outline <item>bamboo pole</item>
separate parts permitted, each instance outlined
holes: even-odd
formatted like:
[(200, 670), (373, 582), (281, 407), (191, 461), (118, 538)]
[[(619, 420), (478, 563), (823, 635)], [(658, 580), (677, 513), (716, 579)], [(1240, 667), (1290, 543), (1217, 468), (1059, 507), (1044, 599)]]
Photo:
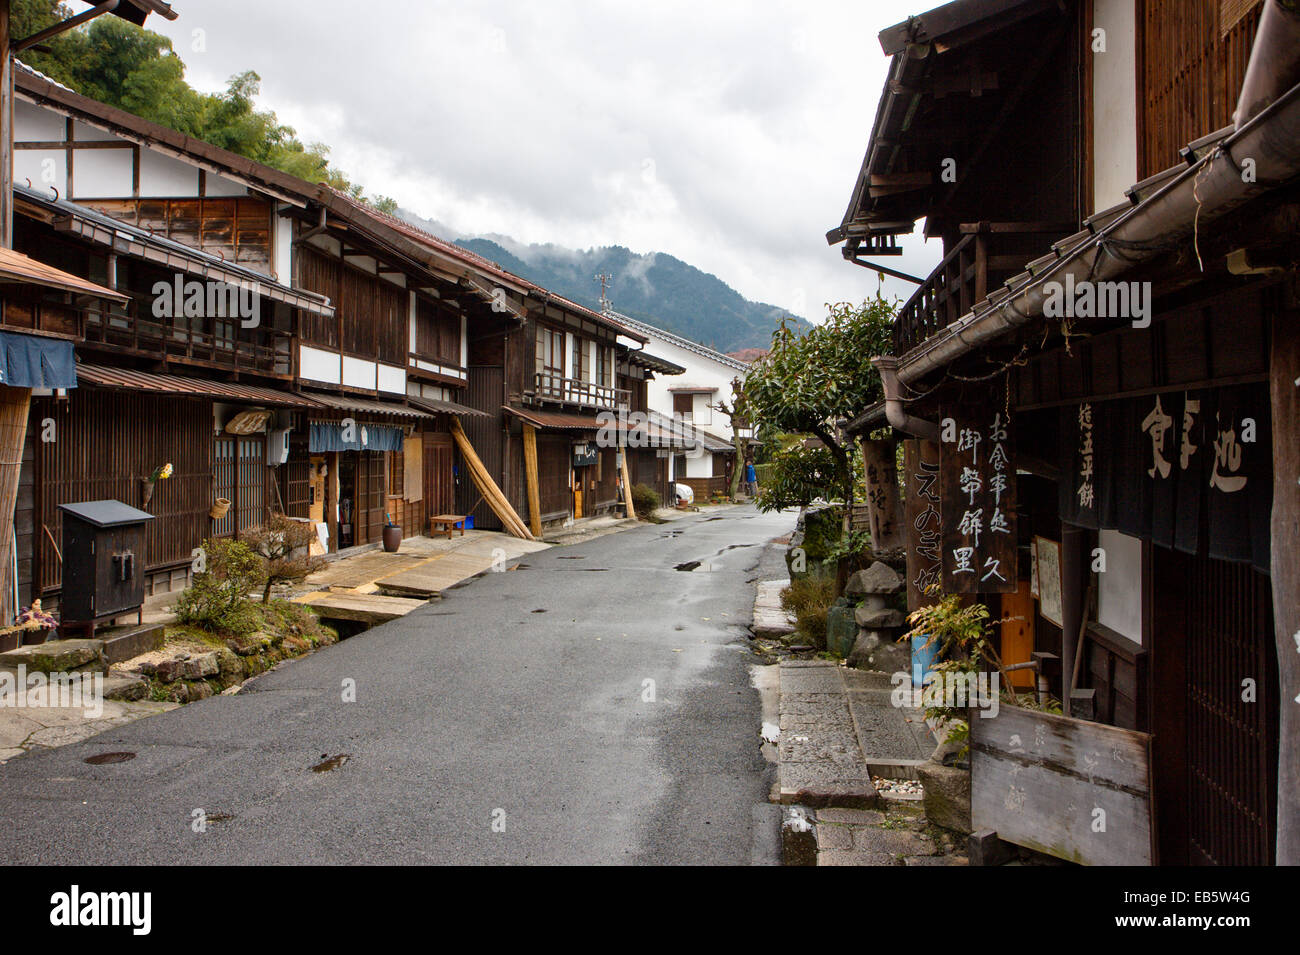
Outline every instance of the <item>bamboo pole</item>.
[(451, 433), (459, 448), (469, 471), (471, 478), (489, 505), (511, 535), (526, 540), (536, 539), (529, 531), (484, 466), (478, 456), (458, 420), (452, 416), (451, 421)]
[(541, 521), (537, 448), (535, 426), (524, 422), (523, 426), (525, 461), (525, 468), (530, 516), (530, 528), (533, 535), (540, 538), (542, 534)]
[(15, 556), (14, 521), (31, 394), (30, 388), (0, 387), (0, 626), (8, 625), (16, 617), (18, 609), (14, 596), (15, 582), (13, 560)]

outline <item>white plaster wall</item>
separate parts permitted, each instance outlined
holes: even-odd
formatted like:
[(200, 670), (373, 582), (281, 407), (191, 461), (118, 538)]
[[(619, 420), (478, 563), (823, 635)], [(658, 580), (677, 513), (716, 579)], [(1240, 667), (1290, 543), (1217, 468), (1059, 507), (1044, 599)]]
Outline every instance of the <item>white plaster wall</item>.
[(397, 394), (406, 394), (406, 379), (405, 370), (399, 367), (377, 364), (377, 390)]
[[(168, 156), (144, 148), (141, 152), (140, 171), (140, 195), (150, 197), (197, 197), (199, 193), (199, 173), (198, 168)], [(80, 180), (82, 158), (86, 151), (78, 151), (76, 155), (76, 179)], [(76, 183), (80, 194), (80, 181)], [(130, 189), (123, 195), (130, 195)]]
[[(670, 388), (683, 386), (716, 387), (718, 391), (699, 399), (711, 404), (721, 401), (730, 404), (732, 399), (731, 384), (733, 378), (743, 377), (743, 372), (674, 344), (652, 337), (645, 347), (647, 352), (687, 368), (685, 374), (673, 376), (657, 375), (648, 384), (648, 403), (650, 408), (669, 417), (673, 415), (673, 400)], [(730, 440), (732, 436), (729, 417), (710, 410), (708, 424), (700, 417), (697, 406), (695, 422), (698, 426), (722, 438)]]
[(339, 354), (300, 345), (299, 358), (300, 378), (334, 384), (341, 383), (340, 358)]
[(52, 186), (58, 189), (60, 198), (67, 198), (66, 153), (62, 150), (16, 150), (14, 152), (14, 167), (13, 171), (15, 183), (26, 186), (29, 180), (32, 188), (39, 190), (47, 190)]
[(1106, 53), (1089, 53), (1093, 58), (1093, 124), (1094, 212), (1110, 207), (1124, 200), (1124, 191), (1138, 181), (1137, 102), (1136, 0), (1094, 0), (1093, 13), (1094, 29), (1105, 29)]
[(133, 193), (133, 151), (128, 148), (101, 149), (75, 149), (74, 161), (75, 165), (73, 199), (116, 198), (130, 197)]
[(342, 368), (343, 384), (348, 386), (362, 388), (369, 390), (375, 390), (377, 386), (377, 367), (375, 362), (348, 356), (343, 356)]

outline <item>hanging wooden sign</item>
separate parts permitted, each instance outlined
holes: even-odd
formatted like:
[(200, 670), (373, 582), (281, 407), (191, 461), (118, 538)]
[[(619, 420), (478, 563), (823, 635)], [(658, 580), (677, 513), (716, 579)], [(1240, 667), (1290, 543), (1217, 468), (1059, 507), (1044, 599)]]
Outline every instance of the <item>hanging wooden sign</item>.
[(1005, 410), (989, 410), (992, 403), (968, 404), (944, 409), (940, 450), (941, 489), (943, 526), (942, 568), (944, 592), (970, 594), (1015, 592), (1017, 588), (1016, 473), (1011, 421)]
[(938, 596), (930, 591), (942, 587), (942, 524), (940, 486), (940, 449), (937, 443), (912, 438), (904, 442), (904, 465), (906, 488), (904, 522), (906, 549), (908, 609), (914, 610), (932, 603)]

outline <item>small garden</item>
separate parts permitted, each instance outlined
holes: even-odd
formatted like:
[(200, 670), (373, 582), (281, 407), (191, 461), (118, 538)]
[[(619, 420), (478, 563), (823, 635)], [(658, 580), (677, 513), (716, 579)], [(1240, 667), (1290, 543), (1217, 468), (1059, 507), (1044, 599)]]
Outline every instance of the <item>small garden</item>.
[(322, 563), (308, 552), (314, 532), (308, 524), (277, 516), (243, 540), (206, 539), (200, 547), (200, 569), (175, 606), (176, 622), (167, 627), (165, 648), (132, 661), (133, 668), (148, 679), (145, 693), (149, 698), (185, 703), (226, 691), (286, 660), (338, 641), (339, 635), (303, 606), (273, 595), (277, 587), (303, 579)]

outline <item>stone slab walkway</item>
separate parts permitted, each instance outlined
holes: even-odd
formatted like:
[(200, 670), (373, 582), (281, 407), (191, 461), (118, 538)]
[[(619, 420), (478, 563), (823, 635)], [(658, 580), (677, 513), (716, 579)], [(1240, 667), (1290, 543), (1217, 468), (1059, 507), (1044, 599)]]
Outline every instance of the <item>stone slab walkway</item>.
[(56, 747), (78, 742), (110, 729), (138, 719), (176, 708), (180, 704), (168, 702), (124, 702), (105, 700), (102, 712), (96, 717), (88, 716), (84, 709), (77, 707), (0, 707), (0, 764), (32, 750)]
[(790, 584), (789, 579), (759, 581), (757, 585), (751, 630), (756, 638), (777, 640), (796, 631), (794, 617), (781, 606), (781, 591)]

